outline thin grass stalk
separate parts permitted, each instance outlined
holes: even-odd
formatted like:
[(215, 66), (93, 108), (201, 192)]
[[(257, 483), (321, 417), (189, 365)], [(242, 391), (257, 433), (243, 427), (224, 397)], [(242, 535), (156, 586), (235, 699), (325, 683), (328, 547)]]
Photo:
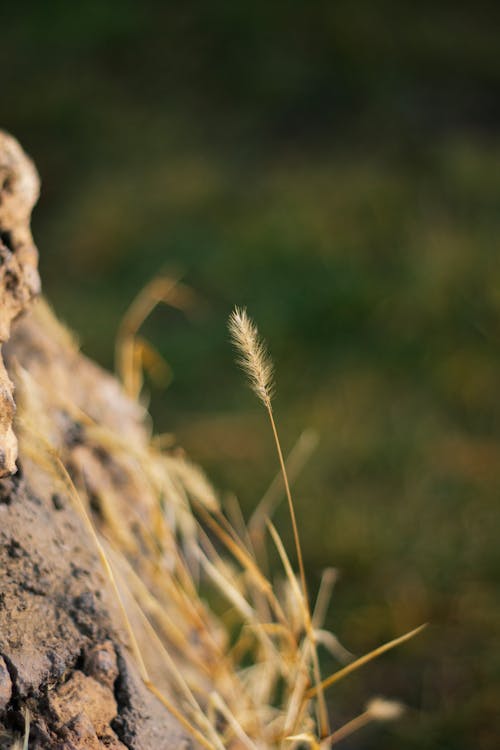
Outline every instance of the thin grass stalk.
[(250, 750), (259, 750), (252, 740), (248, 736), (227, 705), (220, 695), (216, 693), (211, 695), (211, 699), (216, 709), (225, 717), (233, 731), (235, 736), (239, 739), (242, 744)]
[(414, 637), (427, 627), (427, 624), (423, 624), (409, 632), (382, 645), (352, 662), (322, 681), (321, 685), (317, 685), (311, 688), (306, 694), (306, 698), (312, 698), (318, 693), (319, 689), (325, 690), (340, 680), (360, 667), (381, 655)]
[(189, 660), (203, 673), (209, 675), (210, 671), (205, 659), (198, 654), (186, 635), (185, 629), (173, 622), (172, 618), (167, 613), (165, 608), (149, 590), (125, 557), (120, 556), (120, 563), (123, 567), (127, 580), (127, 586), (135, 601), (148, 619), (152, 618), (166, 641), (170, 643), (184, 655), (189, 654)]
[(212, 743), (208, 742), (205, 738), (162, 693), (151, 681), (136, 638), (127, 613), (112, 569), (105, 551), (98, 537), (91, 520), (69, 473), (56, 451), (46, 440), (42, 435), (37, 434), (58, 471), (59, 475), (73, 498), (77, 508), (95, 544), (99, 557), (110, 582), (118, 603), (126, 629), (130, 639), (130, 644), (139, 668), (139, 672), (145, 685), (193, 737), (208, 750), (219, 750)]
[(328, 568), (323, 571), (321, 578), (319, 589), (317, 594), (315, 606), (312, 615), (312, 623), (314, 628), (322, 627), (326, 617), (327, 612), (331, 599), (333, 588), (337, 580), (338, 576), (336, 569), (332, 568)]
[(191, 735), (207, 750), (217, 750), (216, 746), (207, 740), (204, 735), (193, 726), (176, 707), (149, 679), (145, 684), (148, 689), (164, 706)]
[(144, 682), (149, 682), (149, 675), (146, 667), (136, 638), (125, 608), (111, 565), (104, 549), (98, 537), (93, 524), (82, 500), (71, 478), (67, 469), (55, 450), (48, 443), (46, 447), (49, 454), (56, 465), (68, 490), (73, 498), (79, 512), (92, 538), (98, 552), (99, 557), (110, 582), (117, 600), (124, 623), (130, 640), (130, 644), (138, 665), (141, 676)]
[[(251, 535), (258, 533), (260, 529), (265, 528), (265, 519), (272, 517), (277, 506), (281, 499), (284, 490), (281, 470), (279, 470), (268, 487), (257, 506), (252, 513), (248, 522), (248, 530)], [(317, 433), (311, 429), (306, 429), (299, 436), (295, 444), (285, 459), (285, 464), (290, 485), (294, 483), (312, 454), (318, 443)]]
[(317, 713), (321, 736), (328, 734), (328, 714), (321, 684), (321, 677), (314, 633), (311, 622), (307, 586), (301, 546), (293, 501), (287, 472), (272, 406), (273, 378), (273, 367), (264, 345), (260, 338), (256, 327), (248, 317), (245, 309), (235, 308), (229, 320), (229, 328), (233, 342), (239, 352), (239, 363), (247, 374), (252, 388), (266, 408), (271, 426), (283, 478), (292, 526), (301, 582), (307, 615), (306, 624), (313, 650), (313, 670), (315, 682), (318, 686)]
[(370, 723), (374, 719), (368, 711), (364, 711), (364, 712), (355, 717), (324, 739), (320, 746), (324, 750), (328, 750), (334, 744), (339, 742)]
[(220, 750), (225, 750), (219, 739), (215, 730), (203, 712), (191, 689), (184, 679), (174, 661), (161, 641), (155, 629), (138, 603), (134, 599), (134, 603), (141, 618), (146, 628), (151, 634), (164, 661), (169, 671), (176, 683), (179, 689), (194, 712), (199, 725), (203, 726), (210, 735), (215, 746)]
[[(262, 573), (250, 555), (245, 549), (240, 540), (237, 541), (203, 508), (199, 506), (199, 512), (205, 521), (247, 572), (248, 572), (259, 588), (263, 592), (272, 608), (281, 622), (286, 626), (286, 619), (280, 604), (273, 592), (272, 585)], [(223, 523), (227, 524), (227, 520), (221, 514), (219, 517)]]
[(334, 732), (321, 743), (321, 750), (328, 750), (334, 744), (349, 736), (354, 732), (365, 726), (372, 721), (392, 721), (400, 717), (406, 708), (399, 702), (383, 699), (385, 698), (374, 698), (368, 702), (364, 711)]
[(269, 416), (283, 478), (292, 525), (302, 587), (305, 602), (306, 620), (306, 626), (311, 641), (312, 651), (312, 659), (314, 679), (318, 688), (317, 697), (317, 709), (320, 732), (322, 737), (328, 734), (329, 728), (328, 714), (323, 689), (321, 685), (321, 675), (315, 635), (312, 625), (307, 586), (301, 546), (295, 512), (283, 454), (270, 400), (265, 404)]
[(23, 743), (22, 750), (28, 750), (29, 742), (30, 729), (31, 719), (31, 715), (29, 710), (26, 706), (24, 709), (24, 718), (25, 726)]
[(301, 545), (299, 535), (297, 521), (286, 468), (280, 441), (273, 412), (271, 402), (265, 404), (271, 425), (274, 439), (284, 483), (291, 521), (295, 547), (298, 561), (299, 571), (304, 598), (306, 603), (308, 602), (308, 591), (306, 579)]
[(296, 672), (293, 681), (289, 687), (291, 687), (290, 697), (287, 704), (283, 730), (283, 741), (296, 727), (301, 714), (306, 706), (306, 702), (304, 698), (307, 688), (310, 683), (307, 664), (308, 658), (308, 650), (311, 646), (310, 642), (306, 639), (300, 652), (300, 657)]

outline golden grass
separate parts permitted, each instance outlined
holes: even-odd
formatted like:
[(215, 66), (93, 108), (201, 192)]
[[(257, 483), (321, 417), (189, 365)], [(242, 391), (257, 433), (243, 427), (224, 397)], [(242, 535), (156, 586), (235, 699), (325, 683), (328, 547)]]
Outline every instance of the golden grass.
[[(252, 387), (266, 408), (276, 446), (282, 486), (274, 482), (271, 496), (259, 505), (249, 529), (233, 501), (229, 517), (204, 474), (183, 456), (147, 434), (132, 439), (109, 423), (96, 423), (83, 403), (77, 403), (50, 382), (38, 383), (18, 365), (15, 375), (19, 407), (18, 429), (22, 451), (67, 489), (92, 539), (119, 604), (129, 645), (147, 687), (198, 743), (209, 750), (253, 750), (292, 747), (304, 742), (312, 748), (326, 748), (372, 720), (397, 718), (384, 703), (369, 704), (364, 712), (333, 732), (329, 729), (325, 690), (366, 663), (419, 633), (420, 627), (355, 660), (323, 626), (336, 574), (332, 569), (325, 571), (314, 607), (310, 602), (287, 464), (295, 469), (312, 448), (313, 438), (285, 463), (272, 406), (272, 365), (256, 329), (244, 310), (236, 310), (230, 318), (230, 330)], [(142, 380), (135, 355), (137, 330), (150, 310), (176, 288), (176, 282), (164, 280), (141, 294), (122, 326), (116, 355), (127, 392), (137, 397)], [(288, 502), (299, 572), (298, 581), (278, 531), (268, 518), (283, 490)], [(61, 411), (77, 420), (83, 432), (77, 454), (59, 438), (54, 426)], [(92, 492), (100, 504), (99, 518), (93, 517), (87, 494), (96, 451), (106, 455), (113, 476), (94, 477)], [(265, 571), (265, 528), (277, 550), (285, 573), (281, 583)], [(325, 680), (321, 677), (317, 647), (321, 642), (344, 666)], [(51, 323), (63, 349), (74, 345), (53, 319)], [(47, 319), (45, 305), (38, 314)], [(182, 293), (176, 303), (187, 303)]]
[[(274, 439), (288, 503), (300, 575), (303, 597), (304, 619), (310, 641), (313, 664), (314, 678), (318, 687), (318, 721), (322, 738), (328, 733), (328, 715), (321, 685), (321, 677), (315, 637), (312, 625), (304, 563), (294, 505), (287, 471), (272, 407), (273, 373), (273, 366), (264, 344), (259, 337), (257, 328), (248, 316), (245, 309), (235, 308), (229, 319), (229, 328), (233, 342), (239, 353), (238, 361), (250, 379), (251, 386), (266, 408)], [(290, 570), (286, 571), (290, 578)]]

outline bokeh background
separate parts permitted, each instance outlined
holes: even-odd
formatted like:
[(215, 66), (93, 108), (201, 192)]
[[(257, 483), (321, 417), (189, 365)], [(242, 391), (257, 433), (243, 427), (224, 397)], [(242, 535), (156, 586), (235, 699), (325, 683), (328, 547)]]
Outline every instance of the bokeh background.
[[(346, 748), (485, 750), (498, 747), (500, 702), (500, 507), (500, 210), (500, 110), (499, 7), (492, 3), (314, 2), (140, 2), (90, 0), (84, 3), (48, 2), (3, 3), (1, 12), (2, 125), (15, 134), (35, 159), (43, 180), (43, 193), (33, 220), (45, 290), (60, 315), (78, 332), (85, 352), (112, 368), (114, 339), (121, 316), (139, 289), (158, 272), (177, 270), (202, 301), (191, 317), (162, 307), (154, 313), (143, 331), (169, 363), (174, 377), (165, 390), (148, 385), (157, 430), (173, 432), (179, 444), (207, 469), (222, 493), (236, 491), (248, 516), (278, 469), (265, 417), (235, 367), (224, 326), (234, 303), (247, 305), (267, 339), (277, 367), (277, 410), (284, 447), (289, 451), (305, 426), (320, 433), (320, 445), (296, 484), (296, 497), (311, 588), (316, 589), (323, 566), (335, 565), (341, 572), (328, 622), (348, 648), (359, 654), (427, 620), (432, 624), (422, 637), (359, 672), (330, 692), (334, 720), (348, 719), (373, 692), (401, 698), (411, 707), (405, 719), (392, 727), (368, 729), (344, 743)], [(285, 538), (291, 540), (285, 509), (277, 517)], [(324, 672), (335, 667), (325, 658)]]

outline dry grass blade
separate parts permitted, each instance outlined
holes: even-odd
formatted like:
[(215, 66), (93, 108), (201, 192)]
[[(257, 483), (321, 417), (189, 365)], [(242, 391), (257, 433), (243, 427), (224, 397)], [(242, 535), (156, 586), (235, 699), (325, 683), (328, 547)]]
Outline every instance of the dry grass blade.
[(335, 658), (342, 664), (346, 664), (354, 660), (354, 655), (345, 648), (342, 645), (336, 636), (332, 632), (322, 629), (315, 629), (315, 635), (317, 643), (323, 645), (331, 654)]
[[(225, 750), (219, 739), (215, 730), (202, 710), (199, 704), (185, 680), (174, 660), (170, 655), (144, 612), (137, 602), (134, 602), (136, 609), (152, 640), (155, 644), (158, 653), (162, 658), (180, 693), (187, 701), (194, 713), (194, 717), (199, 725), (203, 727), (206, 732), (210, 737), (213, 744), (218, 750)], [(122, 585), (126, 585), (123, 580)]]
[(255, 562), (246, 551), (242, 543), (238, 544), (204, 508), (200, 507), (199, 510), (200, 514), (206, 523), (224, 544), (235, 558), (249, 574), (256, 584), (265, 595), (276, 614), (283, 624), (286, 624), (286, 619), (280, 604), (275, 595), (271, 584), (263, 574)]
[(375, 698), (368, 703), (364, 712), (355, 717), (322, 741), (320, 747), (321, 750), (328, 750), (332, 745), (337, 743), (344, 739), (373, 721), (393, 721), (399, 718), (404, 712), (404, 707), (401, 703), (380, 698)]
[(138, 664), (142, 679), (146, 682), (150, 680), (138, 643), (131, 625), (108, 558), (94, 528), (93, 524), (66, 468), (57, 454), (50, 447), (49, 449), (51, 454), (62, 475), (80, 513), (92, 537), (105, 571), (113, 589), (123, 616), (124, 623), (129, 635), (131, 647)]
[(212, 546), (207, 536), (202, 534), (201, 538), (208, 550), (213, 563), (200, 547), (195, 550), (202, 567), (208, 576), (223, 595), (233, 606), (245, 623), (253, 632), (264, 649), (267, 657), (280, 666), (281, 672), (285, 668), (280, 657), (280, 653), (266, 632), (262, 627), (257, 614), (240, 590), (239, 583)]
[(217, 568), (199, 548), (197, 554), (202, 567), (221, 592), (236, 609), (244, 619), (249, 622), (256, 622), (255, 612), (247, 601), (241, 594), (233, 583), (223, 574)]
[(145, 685), (150, 691), (179, 722), (206, 750), (217, 750), (215, 745), (206, 739), (206, 737), (192, 725), (168, 698), (150, 681), (145, 681)]
[(28, 750), (30, 730), (31, 717), (29, 709), (26, 707), (24, 710), (25, 729), (24, 734), (23, 746), (23, 750)]
[(348, 737), (371, 722), (373, 718), (365, 711), (348, 722), (324, 739), (320, 745), (321, 750), (328, 750), (333, 745)]
[(228, 520), (238, 538), (242, 543), (245, 548), (252, 556), (255, 559), (254, 551), (251, 538), (250, 537), (248, 525), (245, 520), (236, 494), (230, 493), (225, 497), (224, 506)]
[[(164, 639), (189, 658), (190, 662), (199, 670), (201, 675), (209, 673), (209, 665), (203, 660), (189, 640), (187, 631), (178, 622), (174, 623), (164, 607), (147, 588), (143, 581), (136, 573), (126, 558), (121, 554), (118, 559), (118, 570), (121, 566), (122, 578), (126, 578), (127, 584), (131, 594), (145, 615), (154, 620)], [(178, 609), (178, 621), (184, 613)], [(186, 619), (182, 617), (182, 623)]]
[(301, 545), (295, 511), (291, 493), (289, 480), (272, 406), (272, 397), (273, 383), (272, 379), (273, 369), (272, 364), (265, 347), (259, 336), (256, 326), (249, 318), (245, 309), (235, 308), (229, 319), (229, 328), (233, 342), (240, 356), (238, 361), (248, 375), (252, 388), (263, 403), (267, 411), (274, 439), (285, 488), (297, 557), (306, 613), (306, 626), (309, 632), (313, 654), (313, 668), (315, 681), (318, 687), (318, 722), (322, 737), (328, 733), (328, 715), (321, 685), (321, 679), (319, 663), (314, 636), (312, 628), (307, 585)]
[(93, 540), (103, 567), (110, 583), (122, 615), (124, 624), (129, 637), (131, 649), (137, 662), (142, 680), (146, 686), (178, 720), (190, 734), (208, 750), (223, 750), (221, 748), (208, 741), (158, 689), (151, 681), (140, 649), (114, 575), (109, 559), (93, 525), (92, 521), (67, 469), (57, 452), (42, 434), (35, 430), (26, 420), (20, 420), (25, 434), (24, 450), (38, 462), (43, 464), (43, 451), (47, 459), (44, 463), (64, 485), (75, 504), (76, 508)]
[(303, 627), (306, 628), (307, 618), (307, 609), (303, 593), (297, 581), (283, 543), (273, 523), (268, 519), (267, 524), (270, 533), (279, 555), (292, 590), (294, 593), (302, 614)]
[(211, 700), (216, 709), (224, 716), (234, 733), (241, 743), (244, 746), (250, 750), (259, 750), (252, 740), (248, 736), (227, 705), (220, 695), (215, 693), (211, 695)]
[[(56, 385), (36, 382), (28, 372), (18, 373), (16, 388), (20, 396), (22, 375), (29, 398), (21, 422), (25, 453), (50, 473), (51, 481), (63, 482), (93, 539), (119, 605), (126, 630), (121, 636), (133, 651), (144, 683), (198, 744), (207, 750), (275, 750), (307, 744), (311, 750), (325, 750), (368, 722), (398, 718), (401, 706), (378, 698), (370, 702), (362, 713), (330, 734), (323, 691), (353, 671), (420, 632), (420, 627), (353, 661), (322, 681), (316, 647), (327, 647), (343, 664), (353, 658), (330, 632), (322, 629), (337, 574), (332, 568), (324, 572), (312, 614), (290, 484), (314, 448), (317, 436), (306, 430), (285, 462), (272, 407), (273, 367), (257, 329), (244, 310), (236, 309), (230, 319), (230, 330), (241, 363), (268, 414), (281, 470), (247, 525), (237, 504), (223, 512), (217, 495), (203, 473), (184, 456), (174, 451), (140, 431), (131, 434), (102, 419), (85, 403), (73, 403), (71, 393), (59, 393)], [(184, 308), (192, 303), (189, 292), (174, 279), (156, 279), (137, 297), (123, 321), (117, 346), (120, 366), (127, 390), (138, 398), (145, 356), (153, 367), (162, 368), (153, 350), (137, 337), (138, 328), (160, 300)], [(283, 494), (287, 499), (298, 565), (295, 571), (276, 528), (268, 519)], [(81, 430), (82, 440), (77, 449), (65, 442), (46, 415), (47, 397)], [(285, 572), (280, 582), (271, 578), (265, 563), (270, 541), (266, 533), (266, 524)], [(86, 455), (106, 457), (100, 473)], [(94, 517), (87, 501), (92, 496), (98, 500), (99, 517)], [(22, 736), (15, 747), (22, 750)]]
[(83, 502), (67, 470), (57, 452), (39, 432), (34, 430), (24, 422), (24, 428), (31, 432), (37, 445), (36, 449), (25, 442), (24, 450), (40, 463), (44, 461), (39, 446), (43, 446), (47, 459), (46, 464), (65, 486), (93, 541), (98, 553), (100, 560), (117, 600), (130, 641), (130, 645), (138, 664), (142, 679), (145, 681), (150, 680), (136, 639), (120, 594), (110, 563)]
[[(334, 673), (329, 677), (322, 681), (321, 688), (326, 689), (360, 667), (381, 655), (414, 637), (427, 627), (427, 624), (424, 624), (411, 631), (386, 643), (352, 662), (343, 668)], [(320, 686), (315, 686), (308, 691), (306, 698), (311, 698), (316, 695)]]
[(76, 502), (78, 508), (94, 540), (100, 557), (113, 589), (123, 616), (125, 625), (129, 634), (132, 650), (137, 661), (144, 684), (163, 704), (169, 711), (184, 727), (190, 734), (208, 750), (216, 750), (216, 746), (209, 742), (158, 689), (150, 680), (144, 661), (121, 596), (115, 577), (107, 556), (101, 543), (98, 538), (90, 518), (66, 468), (57, 454), (49, 447), (50, 452), (56, 462), (66, 481), (68, 487)]
[(155, 278), (143, 288), (128, 309), (123, 318), (118, 331), (115, 347), (116, 369), (127, 393), (134, 398), (138, 397), (142, 385), (141, 368), (143, 343), (138, 346), (137, 337), (137, 332), (147, 318), (158, 304), (164, 303), (184, 312), (191, 309), (195, 306), (197, 299), (193, 291), (186, 286), (180, 283), (176, 277), (163, 276)]
[[(248, 528), (251, 536), (258, 535), (261, 528), (265, 527), (266, 518), (272, 518), (277, 506), (284, 494), (283, 478), (280, 470), (276, 475), (249, 519)], [(295, 481), (314, 452), (319, 441), (317, 432), (311, 429), (306, 429), (300, 435), (286, 459), (285, 464), (290, 485)]]
[(327, 611), (331, 598), (333, 588), (338, 578), (338, 571), (334, 568), (328, 568), (323, 571), (312, 617), (312, 623), (315, 628), (322, 626), (325, 620)]
[(301, 651), (298, 652), (299, 659), (296, 668), (296, 672), (288, 687), (291, 691), (290, 696), (287, 702), (283, 728), (284, 736), (296, 731), (299, 724), (300, 717), (304, 713), (307, 703), (305, 697), (307, 688), (310, 684), (309, 672), (310, 648), (310, 641), (305, 639), (303, 643)]
[(23, 710), (24, 720), (24, 733), (23, 737), (17, 737), (12, 744), (11, 743), (7, 749), (7, 744), (5, 744), (11, 735), (0, 730), (0, 739), (1, 747), (4, 747), (8, 750), (28, 750), (30, 730), (31, 718), (30, 712), (28, 708), (24, 706)]

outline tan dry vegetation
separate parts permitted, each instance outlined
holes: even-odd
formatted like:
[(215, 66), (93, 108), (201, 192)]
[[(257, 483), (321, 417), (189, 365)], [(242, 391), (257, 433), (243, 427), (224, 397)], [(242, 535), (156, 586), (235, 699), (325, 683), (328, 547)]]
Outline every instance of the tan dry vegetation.
[[(249, 534), (231, 525), (205, 475), (182, 454), (159, 450), (151, 436), (142, 431), (135, 436), (120, 432), (120, 425), (105, 424), (72, 400), (70, 383), (62, 390), (59, 376), (46, 379), (43, 388), (25, 370), (16, 372), (21, 408), (18, 422), (24, 451), (54, 471), (54, 481), (69, 482), (80, 512), (86, 515), (95, 544), (99, 546), (103, 563), (120, 599), (128, 637), (146, 683), (199, 743), (208, 748), (239, 747), (259, 748), (281, 747), (285, 741), (327, 746), (372, 719), (391, 718), (392, 713), (367, 710), (345, 728), (329, 732), (324, 689), (374, 657), (415, 634), (416, 630), (345, 666), (322, 683), (316, 642), (330, 640), (321, 630), (328, 596), (323, 587), (312, 618), (288, 477), (271, 406), (271, 365), (254, 327), (244, 311), (236, 311), (229, 325), (252, 385), (268, 411), (276, 443), (295, 536), (300, 583), (297, 579), (276, 529), (264, 514), (252, 533), (261, 536), (266, 523), (283, 565), (286, 577), (281, 600), (277, 597), (278, 585), (263, 574)], [(84, 437), (73, 450), (51, 442), (51, 429), (40, 430), (53, 404), (63, 408), (80, 423)], [(58, 346), (75, 351), (75, 344), (53, 317), (44, 302), (37, 303), (34, 314), (43, 328), (57, 333)], [(227, 602), (228, 609), (217, 615), (200, 594), (200, 580), (208, 581)], [(100, 516), (90, 522), (90, 497)], [(127, 382), (140, 383), (140, 373), (134, 373)], [(133, 325), (126, 344), (133, 347)], [(338, 645), (336, 656), (348, 654)]]
[[(192, 304), (193, 294), (175, 280), (157, 279), (133, 303), (120, 330), (117, 352), (122, 385), (80, 354), (76, 342), (40, 298), (16, 324), (5, 350), (7, 371), (16, 388), (17, 415), (15, 425), (21, 463), (27, 476), (34, 476), (56, 499), (58, 490), (70, 500), (81, 521), (82, 544), (97, 552), (115, 603), (113, 617), (135, 660), (142, 682), (193, 739), (208, 750), (274, 748), (308, 743), (312, 748), (326, 748), (369, 721), (396, 718), (401, 708), (390, 702), (370, 703), (361, 715), (331, 732), (324, 693), (330, 686), (364, 664), (419, 632), (419, 628), (355, 660), (323, 626), (335, 575), (326, 570), (315, 606), (310, 603), (287, 465), (283, 455), (272, 405), (272, 366), (255, 327), (244, 311), (235, 311), (229, 325), (243, 365), (268, 414), (281, 470), (281, 484), (261, 501), (247, 529), (236, 504), (226, 511), (203, 472), (180, 451), (152, 434), (151, 420), (140, 400), (143, 364), (160, 366), (152, 348), (139, 337), (139, 327), (160, 300), (182, 307)], [(299, 572), (298, 579), (278, 532), (268, 515), (277, 504), (276, 492), (285, 494), (291, 519)], [(340, 662), (349, 662), (328, 678), (322, 678), (317, 651), (318, 642), (328, 647)], [(264, 573), (266, 534), (276, 548), (284, 573), (280, 581)], [(118, 705), (107, 690), (110, 714), (98, 732), (116, 747), (122, 746), (108, 729)], [(56, 708), (64, 693), (64, 685), (46, 686)], [(76, 669), (71, 683), (89, 684), (94, 678)], [(289, 458), (292, 474), (301, 461), (296, 453)], [(29, 713), (25, 711), (25, 746), (29, 737)], [(66, 703), (59, 717), (65, 729)], [(103, 746), (92, 728), (95, 748)]]
[[(329, 643), (338, 660), (352, 659), (333, 635), (321, 630), (334, 577), (326, 570), (313, 616), (310, 609), (288, 476), (272, 412), (270, 396), (270, 367), (254, 327), (243, 312), (232, 317), (231, 330), (246, 358), (256, 390), (271, 417), (296, 539), (299, 568), (299, 581), (277, 531), (266, 515), (257, 513), (250, 532), (231, 524), (205, 474), (180, 452), (160, 448), (144, 425), (149, 423), (140, 404), (126, 401), (129, 412), (143, 415), (134, 432), (106, 418), (104, 403), (81, 404), (72, 386), (66, 361), (77, 356), (77, 345), (43, 301), (37, 301), (31, 315), (41, 340), (49, 334), (53, 345), (49, 372), (17, 366), (14, 373), (20, 410), (17, 422), (22, 451), (52, 474), (52, 481), (69, 488), (120, 602), (125, 636), (137, 660), (144, 681), (196, 740), (206, 748), (269, 748), (307, 741), (313, 747), (325, 747), (372, 719), (389, 718), (390, 713), (366, 711), (343, 730), (330, 731), (323, 691), (356, 668), (415, 634), (416, 630), (340, 668), (338, 672), (322, 682), (316, 642)], [(266, 525), (283, 565), (285, 579), (280, 584), (263, 573), (252, 539), (263, 538)], [(79, 425), (80, 436), (75, 446), (63, 441), (56, 425), (62, 412)], [(200, 590), (207, 591), (207, 582), (227, 604), (216, 612)], [(118, 388), (110, 378), (110, 389)], [(139, 374), (129, 382), (139, 382)]]

